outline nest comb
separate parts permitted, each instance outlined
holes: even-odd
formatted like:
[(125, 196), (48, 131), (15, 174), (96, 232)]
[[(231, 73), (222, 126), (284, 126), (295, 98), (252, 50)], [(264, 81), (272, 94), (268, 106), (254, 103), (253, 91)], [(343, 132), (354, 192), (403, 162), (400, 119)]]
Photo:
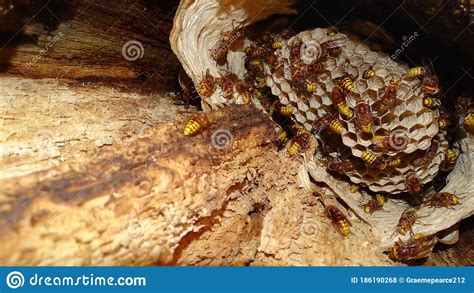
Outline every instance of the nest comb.
[[(340, 113), (338, 117), (344, 126), (341, 142), (346, 146), (343, 150), (346, 154), (331, 154), (336, 159), (342, 156), (356, 162), (356, 168), (346, 173), (352, 182), (366, 186), (374, 192), (398, 193), (407, 191), (404, 183), (408, 173), (415, 172), (422, 183), (430, 182), (438, 172), (448, 144), (445, 138), (445, 133), (438, 128), (439, 110), (425, 107), (423, 103), (424, 94), (421, 87), (421, 82), (418, 78), (401, 79), (409, 67), (392, 61), (387, 54), (372, 51), (358, 40), (339, 33), (331, 34), (332, 30), (319, 28), (311, 31), (305, 31), (283, 42), (282, 49), (275, 52), (285, 67), (283, 76), (278, 76), (267, 71), (267, 82), (274, 95), (278, 96), (282, 104), (289, 105), (295, 109), (294, 117), (296, 121), (304, 125), (307, 130), (315, 132), (313, 123), (326, 114), (334, 112), (331, 94), (334, 87), (339, 85), (337, 80), (347, 74), (354, 76), (355, 93), (346, 96), (347, 106), (354, 110), (357, 100), (361, 99), (373, 109), (377, 106), (378, 100), (384, 93), (388, 84), (393, 80), (397, 80), (399, 84), (393, 109), (380, 116), (374, 116), (374, 135), (366, 135), (358, 130), (355, 115), (347, 120)], [(306, 63), (316, 62), (322, 55), (322, 44), (329, 41), (343, 40), (347, 40), (337, 57), (327, 56), (325, 69), (318, 77), (316, 91), (309, 96), (298, 95), (294, 88), (291, 76), (290, 46), (296, 42), (301, 43), (301, 59)], [(381, 169), (362, 164), (361, 158), (365, 152), (379, 156), (383, 155), (399, 158), (401, 162), (400, 166)], [(420, 155), (430, 147), (432, 143), (438, 143), (437, 154), (425, 165), (413, 166), (413, 158)], [(374, 148), (373, 138), (378, 135), (386, 136), (393, 148), (384, 151)], [(363, 78), (363, 73), (371, 67), (375, 75), (369, 78)]]
[[(270, 2), (259, 0), (244, 0), (239, 2), (211, 0), (202, 1), (182, 0), (176, 14), (170, 41), (172, 48), (196, 86), (201, 81), (207, 70), (216, 78), (230, 71), (242, 79), (246, 74), (244, 59), (245, 53), (241, 50), (230, 50), (227, 56), (227, 65), (219, 65), (211, 58), (209, 51), (220, 41), (222, 32), (231, 30), (237, 26), (247, 26), (267, 18), (272, 15), (295, 13), (291, 6), (295, 2), (291, 0), (279, 0)], [(414, 170), (424, 184), (429, 182), (437, 171), (447, 145), (444, 132), (439, 130), (436, 121), (440, 114), (437, 110), (424, 109), (420, 101), (419, 79), (401, 80), (397, 96), (397, 104), (392, 117), (381, 117), (375, 127), (390, 131), (398, 129), (408, 133), (409, 141), (401, 153), (405, 158), (405, 164), (396, 170), (375, 171), (376, 175), (366, 176), (371, 172), (361, 168), (348, 174), (351, 181), (365, 185), (372, 189), (396, 193), (406, 190), (401, 184), (403, 176), (407, 170)], [(318, 88), (313, 98), (301, 99), (291, 93), (292, 88), (287, 71), (283, 78), (276, 77), (266, 68), (266, 83), (283, 104), (295, 106), (296, 111), (293, 119), (303, 124), (308, 130), (312, 130), (311, 122), (330, 109), (331, 102), (328, 96), (334, 84), (332, 80), (347, 71), (358, 78), (355, 82), (357, 94), (372, 107), (375, 99), (387, 80), (401, 77), (408, 69), (406, 65), (393, 61), (384, 53), (371, 51), (367, 46), (351, 36), (338, 58), (328, 58), (326, 75), (320, 75)], [(332, 192), (348, 204), (352, 210), (373, 227), (374, 234), (380, 233), (380, 249), (384, 250), (391, 246), (398, 238), (391, 236), (401, 213), (408, 205), (404, 200), (391, 200), (387, 205), (384, 212), (369, 216), (362, 211), (361, 205), (367, 201), (367, 195), (360, 192), (350, 193), (350, 183), (332, 176), (321, 163), (321, 153), (311, 158), (307, 158), (300, 171), (298, 178), (304, 188), (311, 192), (310, 174), (316, 181), (328, 184), (328, 192)], [(415, 225), (414, 230), (431, 236), (451, 227), (456, 235), (456, 224), (461, 220), (474, 214), (474, 182), (474, 139), (467, 133), (462, 141), (458, 141), (454, 146), (459, 158), (454, 169), (448, 177), (446, 187), (441, 191), (456, 193), (464, 197), (462, 204), (452, 209), (420, 210), (421, 214), (430, 212), (429, 218), (424, 219), (425, 225)], [(344, 121), (346, 129), (342, 136), (344, 146), (350, 148), (349, 154), (351, 160), (360, 160), (361, 152), (369, 147), (364, 137), (358, 137), (353, 127), (353, 121)], [(326, 39), (343, 37), (342, 33), (329, 37), (324, 28), (302, 32), (297, 36), (307, 42), (319, 44)], [(202, 100), (203, 109), (208, 110), (219, 108), (231, 103), (240, 103), (238, 97), (231, 100), (223, 99), (222, 94), (217, 90), (211, 97)], [(412, 160), (427, 150), (434, 140), (440, 144), (437, 153), (427, 166), (415, 167), (411, 165)], [(363, 80), (358, 77), (371, 64), (377, 75), (370, 80)], [(283, 48), (276, 53), (281, 58), (288, 58), (288, 42), (283, 43)], [(348, 69), (343, 66), (346, 59), (350, 59)], [(355, 104), (349, 100), (348, 103), (352, 108)], [(259, 106), (258, 100), (253, 99), (254, 103)], [(245, 44), (249, 44), (250, 40), (245, 40)]]

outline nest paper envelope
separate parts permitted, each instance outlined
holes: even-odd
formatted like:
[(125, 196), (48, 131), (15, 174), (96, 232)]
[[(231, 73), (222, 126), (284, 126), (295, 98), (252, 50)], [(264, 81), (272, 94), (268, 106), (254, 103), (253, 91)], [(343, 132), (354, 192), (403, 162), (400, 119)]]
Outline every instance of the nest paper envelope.
[[(392, 235), (401, 213), (409, 206), (404, 200), (390, 200), (383, 211), (369, 216), (362, 211), (361, 205), (367, 202), (368, 197), (358, 192), (350, 193), (350, 181), (362, 185), (375, 192), (401, 193), (407, 190), (404, 183), (408, 172), (414, 171), (423, 184), (430, 183), (438, 172), (447, 148), (446, 133), (438, 128), (439, 110), (423, 107), (420, 79), (401, 79), (409, 67), (405, 64), (392, 60), (386, 53), (372, 51), (358, 39), (348, 35), (348, 40), (337, 58), (328, 58), (326, 65), (326, 72), (320, 76), (316, 93), (309, 98), (298, 96), (293, 89), (287, 67), (283, 77), (274, 76), (266, 67), (266, 81), (273, 94), (277, 96), (282, 104), (289, 105), (295, 109), (294, 119), (305, 126), (307, 130), (311, 130), (313, 121), (325, 114), (331, 105), (330, 92), (335, 85), (333, 79), (340, 78), (346, 71), (358, 77), (371, 66), (375, 72), (375, 76), (367, 80), (360, 78), (354, 81), (358, 97), (370, 105), (374, 104), (379, 93), (391, 79), (400, 80), (396, 106), (391, 117), (381, 116), (376, 123), (376, 129), (388, 132), (400, 131), (406, 140), (403, 151), (407, 160), (400, 167), (381, 170), (374, 168), (357, 168), (348, 174), (350, 180), (343, 181), (330, 175), (320, 161), (320, 157), (307, 158), (301, 172), (307, 172), (317, 181), (327, 184), (332, 192), (346, 202), (355, 213), (377, 229), (380, 234), (380, 248), (387, 249), (399, 238)], [(227, 65), (219, 65), (210, 57), (209, 50), (219, 42), (223, 31), (229, 31), (238, 26), (247, 26), (277, 13), (282, 14), (295, 12), (291, 7), (294, 1), (237, 1), (182, 1), (175, 17), (174, 25), (170, 38), (171, 46), (195, 84), (200, 82), (207, 70), (216, 77), (232, 72), (242, 79), (246, 73), (244, 62), (245, 53), (241, 51), (229, 51), (227, 58)], [(414, 227), (414, 231), (431, 235), (454, 226), (458, 222), (474, 214), (474, 187), (472, 183), (474, 178), (473, 163), (474, 157), (472, 136), (464, 132), (464, 138), (456, 142), (454, 147), (459, 156), (455, 167), (448, 177), (448, 183), (442, 191), (458, 194), (462, 199), (462, 204), (451, 209), (441, 208), (435, 210), (423, 207), (418, 213), (424, 216), (423, 224), (417, 223)], [(275, 53), (279, 58), (288, 59), (291, 43), (297, 38), (308, 46), (316, 46), (316, 51), (321, 43), (347, 36), (339, 33), (334, 36), (328, 36), (326, 29), (315, 29), (302, 32), (290, 39), (282, 42), (282, 49)], [(353, 120), (343, 121), (345, 129), (342, 135), (342, 143), (351, 150), (351, 158), (360, 159), (370, 146), (370, 142), (358, 134)], [(229, 103), (241, 103), (239, 97), (229, 101), (222, 97), (222, 92), (217, 91), (202, 103), (205, 109), (212, 109), (222, 107)], [(408, 159), (412, 159), (429, 148), (433, 140), (437, 142), (438, 148), (432, 160), (421, 166), (413, 166)], [(348, 98), (349, 107), (355, 107), (355, 102)], [(309, 180), (303, 180), (302, 185), (311, 186)], [(349, 60), (349, 66), (343, 64), (345, 60)], [(299, 178), (310, 178), (303, 175)]]

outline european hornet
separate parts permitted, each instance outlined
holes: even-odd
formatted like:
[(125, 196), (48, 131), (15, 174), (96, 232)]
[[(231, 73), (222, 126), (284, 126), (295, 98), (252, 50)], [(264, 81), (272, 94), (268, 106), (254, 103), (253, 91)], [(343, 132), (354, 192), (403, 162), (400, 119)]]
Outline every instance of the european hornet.
[(397, 92), (399, 83), (396, 81), (392, 79), (388, 85), (389, 86), (386, 86), (384, 94), (381, 96), (377, 102), (376, 110), (378, 115), (381, 116), (386, 113), (389, 109), (393, 109), (395, 105), (396, 101)]
[(437, 95), (439, 92), (440, 91), (439, 86), (439, 81), (437, 76), (435, 75), (428, 75), (424, 77), (422, 83), (422, 91), (426, 94), (433, 95)]
[(229, 73), (216, 79), (216, 84), (222, 89), (224, 97), (228, 100), (232, 99), (233, 97), (234, 89), (234, 85), (238, 82), (238, 78), (235, 74), (231, 73)]
[(411, 172), (408, 172), (405, 178), (405, 186), (409, 193), (414, 197), (418, 196), (420, 194), (421, 190), (421, 182), (420, 180), (414, 171), (409, 171)]
[[(401, 149), (397, 147), (397, 143), (396, 139), (405, 139), (403, 138), (398, 138), (394, 136), (388, 135), (374, 135), (372, 138), (372, 145), (373, 149), (377, 152), (385, 153), (391, 151), (397, 151)], [(402, 144), (406, 144), (405, 140), (399, 142)]]
[(331, 219), (333, 224), (336, 229), (343, 237), (347, 237), (348, 236), (350, 232), (350, 228), (352, 225), (351, 223), (343, 213), (337, 207), (333, 205), (328, 205), (325, 210), (328, 216)]
[(284, 62), (283, 60), (279, 60), (277, 56), (275, 55), (271, 55), (269, 58), (269, 66), (271, 70), (272, 73), (278, 78), (283, 76), (284, 74)]
[(365, 213), (370, 214), (371, 214), (374, 212), (382, 209), (383, 205), (378, 202), (375, 198), (371, 198), (366, 204), (365, 203), (362, 207)]
[(206, 99), (208, 98), (214, 93), (215, 89), (216, 82), (213, 76), (209, 74), (209, 70), (207, 70), (206, 73), (203, 78), (198, 85), (197, 90), (198, 94), (203, 98)]
[(280, 129), (277, 134), (278, 134), (278, 139), (277, 144), (280, 149), (287, 143), (288, 139), (288, 133), (284, 129)]
[(322, 51), (322, 56), (327, 56), (329, 50), (343, 47), (347, 42), (349, 40), (346, 38), (339, 38), (341, 39), (331, 40), (327, 41), (320, 44)]
[(332, 96), (331, 94), (332, 103), (342, 116), (343, 116), (348, 120), (352, 118), (354, 114), (353, 109), (349, 108), (346, 102), (345, 94), (342, 88), (338, 86), (337, 86), (332, 89)]
[(441, 107), (439, 108), (439, 112), (438, 123), (439, 129), (444, 130), (445, 130), (448, 128), (449, 122), (449, 115), (443, 107)]
[[(258, 74), (259, 73), (263, 73), (264, 69), (264, 67), (263, 63), (260, 59), (254, 58), (248, 61), (249, 68), (254, 71)], [(251, 75), (254, 76), (256, 75)]]
[(315, 92), (318, 86), (317, 79), (318, 78), (314, 78), (308, 77), (307, 79), (306, 77), (305, 84), (306, 90), (309, 92)]
[(344, 126), (340, 120), (336, 118), (334, 118), (330, 123), (328, 128), (330, 132), (331, 132), (337, 135), (341, 135), (345, 130), (345, 128)]
[(255, 79), (255, 84), (256, 88), (261, 89), (266, 87), (267, 86), (266, 81), (264, 77), (258, 77), (256, 78)]
[(351, 184), (350, 189), (351, 193), (355, 193), (359, 191), (360, 187), (360, 186), (355, 184)]
[(292, 136), (296, 136), (304, 133), (307, 132), (306, 128), (301, 124), (297, 122), (293, 122), (293, 120), (288, 127)]
[(392, 260), (397, 261), (405, 261), (427, 257), (431, 252), (436, 242), (434, 236), (426, 236), (422, 234), (418, 233), (411, 236), (410, 239), (405, 242), (399, 239), (394, 245), (389, 252), (389, 256)]
[(243, 81), (240, 81), (236, 83), (235, 87), (237, 92), (242, 98), (243, 103), (245, 104), (249, 104), (251, 101), (253, 89), (252, 88), (249, 84)]
[(387, 201), (386, 195), (385, 197), (383, 194), (376, 194), (374, 197), (377, 202), (382, 206), (384, 206)]
[(308, 132), (304, 132), (294, 137), (289, 143), (288, 149), (288, 153), (290, 156), (294, 156), (299, 153), (306, 150), (310, 147), (311, 143), (311, 134)]
[(409, 232), (412, 232), (412, 228), (413, 226), (419, 218), (418, 214), (417, 213), (418, 208), (407, 208), (401, 215), (399, 220), (397, 224), (396, 231), (397, 232), (402, 235), (406, 235), (408, 231)]
[(221, 32), (221, 40), (224, 42), (230, 42), (232, 43), (229, 47), (244, 35), (244, 30), (242, 26), (234, 27), (232, 23), (233, 28), (231, 31)]
[(327, 169), (330, 171), (338, 173), (342, 175), (346, 175), (347, 173), (352, 171), (354, 170), (354, 166), (350, 160), (348, 159), (344, 159), (344, 160), (337, 162), (331, 162), (327, 165)]
[(424, 76), (430, 73), (430, 69), (427, 67), (425, 66), (422, 66), (418, 67), (411, 68), (404, 74), (403, 78), (412, 78), (422, 76)]
[(451, 149), (447, 149), (445, 156), (445, 159), (441, 162), (440, 169), (444, 171), (449, 171), (453, 169), (456, 163), (458, 157), (455, 151)]
[(327, 113), (313, 121), (312, 126), (313, 130), (312, 130), (314, 134), (318, 135), (324, 130), (328, 127), (333, 120), (335, 115), (332, 113)]
[(326, 33), (327, 36), (331, 37), (335, 36), (338, 32), (335, 28), (329, 28), (327, 32)]
[(340, 78), (340, 84), (341, 86), (345, 91), (355, 93), (355, 87), (353, 81), (354, 81), (354, 77), (348, 74), (347, 74)]
[(398, 167), (401, 163), (401, 159), (398, 157), (390, 157), (387, 161), (387, 166), (390, 167)]
[(437, 103), (436, 99), (431, 96), (425, 96), (423, 99), (423, 106), (430, 109), (434, 109), (437, 105)]
[(363, 152), (361, 158), (366, 164), (370, 166), (377, 162), (379, 159), (380, 158), (376, 155), (372, 153), (365, 151), (367, 152)]
[(444, 192), (440, 192), (432, 195), (426, 202), (426, 204), (430, 207), (435, 208), (439, 208), (443, 207), (448, 208), (453, 208), (453, 206), (460, 205), (460, 200), (458, 196), (452, 193)]
[(470, 97), (462, 96), (464, 97), (460, 97), (455, 107), (456, 109), (456, 116), (458, 120), (458, 125), (463, 125), (467, 128), (466, 129), (470, 131), (474, 130), (474, 103)]
[(281, 104), (281, 102), (277, 101), (273, 104), (273, 110), (277, 113), (285, 117), (290, 117), (294, 112), (294, 111), (293, 107)]
[(369, 79), (375, 76), (375, 72), (372, 67), (372, 66), (370, 67), (366, 70), (363, 72), (362, 77), (365, 79)]
[(183, 133), (186, 136), (191, 136), (196, 134), (208, 127), (210, 124), (210, 122), (207, 116), (208, 115), (203, 114), (201, 115), (196, 115), (187, 120), (184, 126)]
[(430, 146), (425, 152), (425, 153), (422, 157), (418, 158), (413, 161), (413, 166), (418, 167), (424, 166), (433, 160), (433, 159), (436, 155), (438, 150), (438, 143), (435, 141), (433, 141)]
[(278, 38), (276, 38), (272, 43), (272, 48), (276, 50), (278, 50), (282, 49), (282, 39)]
[(474, 129), (474, 113), (468, 113), (464, 118), (464, 124), (469, 131), (470, 129), (471, 133)]
[(372, 134), (373, 134), (374, 128), (374, 122), (370, 106), (361, 99), (359, 99), (356, 104), (355, 108), (354, 109), (356, 119), (356, 123), (359, 129), (360, 130), (365, 133)]

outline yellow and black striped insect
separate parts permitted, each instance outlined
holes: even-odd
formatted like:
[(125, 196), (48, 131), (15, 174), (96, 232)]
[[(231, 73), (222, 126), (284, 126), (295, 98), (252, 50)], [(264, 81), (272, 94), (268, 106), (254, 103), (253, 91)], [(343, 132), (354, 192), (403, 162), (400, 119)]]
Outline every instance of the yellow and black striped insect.
[(383, 205), (381, 205), (375, 198), (371, 198), (366, 204), (365, 203), (362, 207), (365, 213), (370, 214), (371, 214), (374, 212), (382, 209)]
[(277, 134), (278, 134), (278, 139), (277, 144), (280, 149), (287, 143), (288, 139), (288, 133), (284, 129), (280, 129)]
[(292, 139), (290, 140), (288, 148), (288, 153), (290, 156), (294, 156), (299, 153), (306, 150), (310, 147), (310, 143), (311, 135), (308, 131), (303, 133), (296, 136)]
[(215, 90), (216, 82), (216, 81), (212, 75), (211, 76), (208, 69), (206, 73), (203, 78), (200, 82), (197, 87), (197, 91), (200, 96), (204, 98), (209, 98)]
[(354, 115), (354, 113), (352, 109), (348, 107), (347, 103), (346, 102), (345, 94), (342, 88), (338, 86), (337, 86), (332, 89), (332, 93), (331, 97), (333, 104), (337, 109), (341, 115), (345, 117), (347, 119), (351, 119)]
[(362, 77), (365, 79), (369, 79), (375, 76), (375, 71), (371, 68), (373, 67), (369, 67), (369, 69), (365, 70), (363, 73)]
[(328, 30), (326, 34), (327, 36), (332, 37), (336, 35), (338, 33), (336, 29), (332, 28)]
[(356, 105), (354, 111), (355, 113), (357, 125), (360, 130), (365, 133), (372, 134), (374, 129), (374, 122), (371, 109), (370, 106), (361, 99), (356, 103)]
[(326, 211), (328, 215), (336, 229), (343, 237), (347, 237), (348, 236), (350, 232), (350, 228), (352, 225), (350, 221), (347, 218), (337, 207), (333, 205), (330, 205), (326, 207)]
[(376, 104), (374, 105), (374, 109), (376, 110), (378, 115), (381, 116), (386, 113), (390, 108), (391, 111), (395, 107), (398, 88), (399, 86), (399, 82), (394, 80), (395, 79), (391, 79), (389, 83), (385, 88), (385, 92), (384, 93), (378, 100)]
[(419, 218), (416, 208), (407, 208), (401, 215), (399, 221), (397, 225), (396, 232), (397, 232), (402, 235), (406, 235), (407, 232), (412, 231), (412, 228), (415, 223)]
[(439, 85), (439, 81), (437, 76), (435, 75), (428, 75), (423, 78), (422, 89), (423, 92), (430, 95), (436, 95), (440, 92)]
[(360, 188), (359, 185), (353, 184), (351, 184), (350, 189), (351, 193), (355, 193), (359, 191)]
[(449, 122), (449, 116), (447, 112), (441, 107), (440, 106), (439, 112), (438, 123), (439, 129), (444, 130), (445, 130), (448, 128)]
[(367, 163), (368, 165), (372, 165), (376, 162), (378, 158), (379, 157), (374, 154), (369, 152), (364, 152), (361, 157), (363, 161)]
[(208, 115), (203, 114), (201, 115), (196, 115), (187, 120), (184, 126), (183, 133), (186, 136), (191, 136), (196, 134), (200, 132), (209, 126), (210, 122), (207, 116)]
[(282, 48), (282, 40), (280, 39), (275, 39), (273, 43), (272, 44), (272, 48), (278, 50)]
[(290, 117), (294, 112), (294, 111), (293, 107), (286, 105), (281, 104), (279, 101), (276, 101), (273, 105), (273, 110), (277, 113), (285, 117)]
[(356, 93), (354, 82), (353, 84), (353, 77), (349, 75), (346, 75), (341, 78), (340, 83), (341, 87), (348, 92)]
[(310, 79), (307, 79), (305, 84), (306, 86), (306, 90), (309, 92), (314, 92), (316, 91), (318, 86), (317, 82), (314, 81)]
[(261, 77), (257, 77), (255, 80), (255, 85), (258, 89), (262, 89), (262, 88), (266, 87), (266, 82), (265, 78)]
[(401, 159), (398, 157), (390, 157), (392, 158), (388, 159), (387, 164), (388, 167), (398, 167), (401, 163)]
[(405, 186), (408, 192), (414, 197), (418, 196), (420, 194), (421, 190), (421, 182), (419, 178), (416, 173), (417, 172), (411, 171), (409, 171), (406, 176), (405, 181)]
[(345, 60), (342, 64), (343, 67), (348, 67), (350, 64), (350, 59), (346, 58), (348, 59), (345, 59)]
[(430, 207), (435, 208), (445, 207), (446, 208), (453, 208), (453, 206), (460, 205), (460, 200), (459, 198), (456, 194), (445, 192), (434, 193), (430, 198), (429, 197), (426, 204)]
[(445, 158), (442, 162), (440, 166), (440, 168), (444, 171), (449, 171), (453, 169), (456, 163), (458, 157), (455, 151), (451, 149), (447, 149), (445, 156)]
[(339, 119), (335, 118), (330, 123), (328, 127), (330, 131), (331, 132), (335, 134), (340, 135), (345, 131), (345, 128), (341, 121)]
[(423, 98), (423, 106), (425, 106), (427, 108), (432, 109), (436, 107), (437, 103), (436, 99), (431, 96), (427, 96)]
[(436, 242), (435, 236), (426, 236), (420, 233), (418, 233), (413, 235), (405, 242), (399, 239), (389, 251), (389, 256), (392, 260), (397, 261), (408, 261), (413, 259), (417, 259), (421, 258), (426, 257), (430, 254)]
[(376, 194), (374, 198), (375, 198), (375, 199), (380, 205), (384, 206), (387, 200), (386, 196), (385, 196), (382, 194)]
[(468, 113), (464, 118), (464, 124), (468, 130), (474, 130), (474, 113)]
[(404, 78), (412, 78), (427, 75), (425, 74), (429, 74), (430, 71), (428, 67), (422, 66), (418, 67), (415, 67), (411, 68), (404, 74)]

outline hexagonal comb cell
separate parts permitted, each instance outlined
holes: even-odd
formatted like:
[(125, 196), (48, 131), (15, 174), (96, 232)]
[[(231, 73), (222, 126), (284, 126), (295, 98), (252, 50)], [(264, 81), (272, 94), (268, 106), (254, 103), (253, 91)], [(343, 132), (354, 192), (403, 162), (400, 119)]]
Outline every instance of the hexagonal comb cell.
[[(425, 108), (422, 103), (422, 93), (419, 79), (406, 80), (402, 78), (409, 66), (394, 61), (386, 54), (373, 51), (351, 35), (341, 49), (339, 55), (326, 57), (325, 70), (317, 76), (317, 90), (303, 100), (294, 90), (295, 84), (291, 79), (291, 67), (289, 45), (299, 39), (306, 44), (312, 44), (317, 50), (317, 54), (323, 54), (323, 51), (318, 51), (323, 42), (348, 37), (339, 33), (329, 38), (327, 29), (318, 29), (298, 34), (283, 44), (282, 49), (274, 52), (284, 60), (284, 79), (267, 73), (272, 82), (267, 82), (273, 94), (277, 95), (283, 104), (289, 103), (296, 108), (295, 120), (306, 125), (307, 129), (312, 131), (312, 122), (331, 111), (342, 121), (345, 128), (340, 141), (350, 152), (332, 155), (350, 159), (356, 167), (346, 174), (352, 182), (366, 186), (372, 191), (397, 193), (406, 191), (405, 176), (408, 172), (415, 171), (423, 182), (431, 181), (437, 172), (447, 146), (446, 137), (438, 134), (439, 130), (437, 121), (438, 111)], [(435, 136), (440, 145), (436, 157), (425, 166), (417, 167), (412, 165), (414, 155), (420, 150), (426, 150)], [(353, 74), (354, 93), (347, 87), (340, 94), (343, 98), (333, 103), (335, 85), (342, 86), (341, 78), (347, 74)], [(372, 160), (377, 161), (384, 156), (400, 158), (401, 164), (383, 168), (374, 168)], [(383, 104), (380, 100), (386, 93), (391, 82), (397, 85), (394, 99)], [(354, 111), (357, 99), (365, 101), (369, 107), (368, 111)], [(371, 78), (364, 78), (363, 73), (370, 68), (376, 73)]]

